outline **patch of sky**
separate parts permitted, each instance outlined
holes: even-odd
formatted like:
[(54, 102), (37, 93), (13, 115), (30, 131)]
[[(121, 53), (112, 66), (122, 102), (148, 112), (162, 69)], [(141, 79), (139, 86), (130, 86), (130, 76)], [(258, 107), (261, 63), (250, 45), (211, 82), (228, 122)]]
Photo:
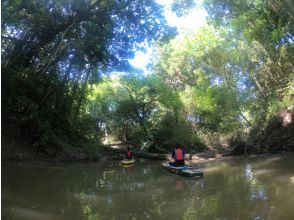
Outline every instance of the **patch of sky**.
[[(178, 17), (173, 11), (172, 13), (171, 7), (173, 0), (157, 0), (157, 2), (164, 7), (164, 14), (166, 19), (168, 23), (171, 27), (176, 27), (179, 33), (179, 34), (183, 34), (187, 32), (187, 31), (191, 31), (195, 32), (201, 27), (205, 25), (206, 23), (207, 12), (202, 5), (203, 0), (197, 1), (197, 6), (193, 9), (185, 16)], [(136, 51), (134, 58), (129, 60), (130, 64), (134, 67), (143, 70), (144, 74), (146, 75), (150, 74), (150, 68), (151, 61), (153, 57), (153, 48), (151, 45), (145, 44), (145, 51), (140, 50)]]
[(187, 120), (194, 123), (200, 123), (201, 121), (201, 116), (200, 115), (196, 115), (188, 114), (187, 116)]
[(212, 79), (211, 80), (211, 84), (214, 85), (221, 85), (223, 82), (223, 78), (219, 76), (217, 76)]
[(247, 87), (244, 79), (241, 79), (237, 81), (237, 85), (238, 89), (240, 92), (244, 92), (247, 91)]

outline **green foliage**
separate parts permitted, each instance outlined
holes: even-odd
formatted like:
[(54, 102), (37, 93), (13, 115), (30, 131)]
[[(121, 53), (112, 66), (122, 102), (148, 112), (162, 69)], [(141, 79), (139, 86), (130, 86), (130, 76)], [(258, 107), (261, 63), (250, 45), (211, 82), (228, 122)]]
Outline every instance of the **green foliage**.
[[(218, 28), (226, 28), (230, 29), (234, 39), (239, 39), (241, 44), (237, 48), (236, 53), (237, 59), (235, 64), (243, 75), (242, 84), (246, 86), (239, 102), (246, 104), (240, 108), (246, 110), (246, 115), (250, 119), (252, 127), (249, 138), (259, 138), (262, 140), (256, 142), (254, 146), (250, 146), (252, 151), (260, 151), (259, 147), (265, 143), (267, 147), (271, 145), (264, 136), (264, 131), (269, 125), (271, 120), (274, 120), (278, 112), (284, 111), (284, 109), (291, 108), (293, 101), (293, 87), (291, 87), (293, 80), (293, 18), (293, 14), (292, 7), (288, 1), (266, 1), (262, 0), (258, 1), (235, 1), (227, 0), (223, 1), (215, 0), (206, 0), (204, 5), (208, 12), (211, 23)], [(233, 75), (239, 77), (237, 73), (232, 72)], [(287, 132), (285, 128), (285, 137)], [(287, 141), (281, 141), (286, 144)], [(276, 137), (273, 133), (272, 137)], [(244, 147), (244, 144), (239, 145)]]
[[(187, 122), (184, 118), (175, 118), (175, 116), (167, 113), (158, 124), (158, 125), (153, 131), (153, 140), (155, 145), (151, 147), (150, 151), (151, 150), (157, 151), (161, 148), (167, 149), (169, 151), (173, 149), (175, 143), (180, 143), (188, 152), (195, 151), (203, 151), (205, 148), (204, 144), (200, 140), (194, 131), (191, 123)], [(157, 146), (161, 146), (158, 150)]]
[[(252, 127), (262, 135), (262, 130), (276, 113), (282, 109), (290, 108), (293, 101), (293, 16), (287, 1), (272, 0), (274, 1), (208, 0), (204, 1), (204, 7), (208, 10), (210, 25), (201, 28), (195, 33), (186, 33), (174, 38), (175, 30), (167, 26), (163, 14), (163, 8), (155, 1), (95, 1), (90, 0), (82, 1), (29, 1), (14, 0), (2, 2), (2, 119), (12, 124), (30, 136), (37, 147), (53, 156), (68, 143), (82, 143), (86, 140), (92, 143), (112, 140), (131, 143), (138, 145), (148, 141), (153, 142), (149, 150), (156, 151), (156, 147), (160, 146), (169, 150), (174, 143), (178, 142), (186, 146), (188, 150), (204, 150), (203, 144), (225, 146), (229, 136)], [(129, 66), (128, 60), (134, 56), (134, 51), (142, 49), (143, 44), (158, 41), (156, 59), (153, 64), (151, 75), (141, 75)], [(184, 15), (194, 7), (197, 2), (190, 0), (174, 0), (170, 8), (179, 15)], [(86, 147), (92, 152), (95, 147)]]
[[(101, 128), (105, 122), (103, 116), (99, 114), (109, 107), (108, 100), (102, 100), (98, 110), (88, 98), (91, 91), (91, 85), (99, 82), (101, 75), (114, 71), (125, 71), (130, 69), (128, 59), (133, 57), (135, 51), (141, 48), (142, 43), (155, 41), (170, 37), (175, 33), (175, 29), (168, 27), (162, 13), (162, 7), (154, 1), (94, 1), (90, 0), (82, 1), (42, 1), (30, 1), (15, 0), (0, 2), (3, 10), (1, 25), (2, 29), (2, 80), (3, 110), (2, 114), (7, 121), (17, 121), (13, 126), (21, 128), (21, 132), (31, 137), (36, 146), (60, 146), (59, 142), (63, 140), (72, 144), (81, 142), (94, 140), (99, 142), (104, 134)], [(127, 118), (125, 107), (134, 108), (134, 101), (121, 100), (115, 118)], [(141, 108), (145, 101), (142, 96), (138, 96), (135, 108)], [(139, 116), (135, 119), (140, 122), (140, 126), (144, 128), (145, 122)], [(144, 106), (147, 117), (150, 106)], [(116, 105), (116, 100), (111, 103)]]
[(195, 0), (174, 0), (171, 6), (173, 12), (175, 12), (177, 16), (184, 16), (186, 14), (190, 12), (190, 10), (194, 8), (196, 4)]

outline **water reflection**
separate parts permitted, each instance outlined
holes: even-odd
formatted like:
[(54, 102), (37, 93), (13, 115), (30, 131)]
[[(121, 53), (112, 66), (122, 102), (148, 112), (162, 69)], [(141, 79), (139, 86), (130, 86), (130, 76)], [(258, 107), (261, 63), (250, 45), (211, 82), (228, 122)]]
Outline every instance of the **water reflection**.
[(137, 163), (132, 167), (122, 168), (115, 162), (106, 162), (97, 164), (62, 166), (51, 167), (46, 165), (34, 165), (24, 164), (20, 165), (8, 164), (2, 166), (3, 171), (2, 186), (2, 219), (72, 219), (84, 219), (88, 220), (97, 219), (177, 219), (191, 220), (196, 219), (294, 219), (294, 193), (292, 179), (294, 174), (293, 157), (279, 159), (271, 159), (265, 162), (263, 158), (249, 158), (226, 161), (214, 161), (202, 165), (206, 175), (201, 179), (190, 179), (172, 174), (161, 168), (159, 162), (154, 163), (147, 162)]
[(293, 176), (291, 177), (290, 178), (290, 183), (294, 184), (294, 176)]
[(250, 192), (250, 200), (265, 200), (267, 199), (266, 190), (264, 186), (260, 183), (256, 177), (253, 172), (252, 167), (250, 164), (246, 164), (245, 169), (245, 177), (249, 184)]
[(245, 176), (247, 181), (251, 182), (253, 178), (252, 168), (250, 164), (246, 164), (245, 169)]

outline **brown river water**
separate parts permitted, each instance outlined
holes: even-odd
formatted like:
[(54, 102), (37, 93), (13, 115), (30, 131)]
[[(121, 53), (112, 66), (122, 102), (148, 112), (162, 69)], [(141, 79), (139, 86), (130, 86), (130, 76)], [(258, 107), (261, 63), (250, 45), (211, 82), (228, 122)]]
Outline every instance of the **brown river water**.
[(1, 218), (7, 220), (127, 220), (139, 220), (144, 219), (161, 220), (200, 220), (204, 219), (211, 220), (215, 219), (222, 220), (232, 219), (245, 220), (251, 219), (258, 220), (264, 219), (269, 220), (294, 220), (294, 154), (265, 157), (243, 158), (205, 162), (200, 165), (204, 172), (204, 178), (187, 178), (169, 172), (161, 167), (161, 162), (155, 161), (137, 161), (133, 167), (124, 168), (120, 166), (118, 161), (108, 161), (90, 164), (67, 164), (51, 165), (40, 163), (2, 163), (2, 211)]

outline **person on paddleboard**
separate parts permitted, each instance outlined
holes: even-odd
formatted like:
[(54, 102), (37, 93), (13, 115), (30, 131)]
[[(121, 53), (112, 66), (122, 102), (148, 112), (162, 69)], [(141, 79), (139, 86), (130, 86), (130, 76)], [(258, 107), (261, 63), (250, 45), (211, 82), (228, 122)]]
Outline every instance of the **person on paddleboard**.
[(172, 166), (184, 166), (185, 164), (185, 151), (181, 148), (179, 144), (177, 144), (176, 143), (175, 148), (172, 152), (172, 159), (175, 161), (168, 163)]
[(127, 148), (126, 155), (125, 155), (127, 160), (132, 160), (133, 158), (133, 154), (129, 146)]

